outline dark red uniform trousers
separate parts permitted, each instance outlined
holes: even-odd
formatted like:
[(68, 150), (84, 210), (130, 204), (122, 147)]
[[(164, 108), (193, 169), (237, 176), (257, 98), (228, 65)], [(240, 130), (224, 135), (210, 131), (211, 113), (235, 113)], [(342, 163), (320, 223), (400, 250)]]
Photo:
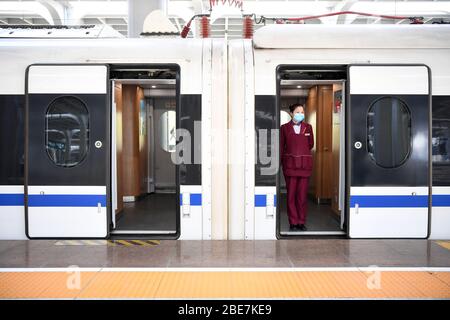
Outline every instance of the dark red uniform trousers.
[(289, 222), (291, 225), (304, 224), (306, 223), (307, 209), (307, 197), (309, 177), (293, 176), (285, 176), (287, 191), (287, 206)]

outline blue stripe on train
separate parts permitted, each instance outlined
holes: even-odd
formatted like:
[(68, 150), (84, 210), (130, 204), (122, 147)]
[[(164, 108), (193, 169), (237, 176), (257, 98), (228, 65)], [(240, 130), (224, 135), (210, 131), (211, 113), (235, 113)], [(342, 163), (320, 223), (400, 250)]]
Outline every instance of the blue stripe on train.
[[(351, 200), (350, 206), (354, 207), (356, 202), (361, 207), (428, 207), (428, 196), (411, 196), (407, 195), (403, 196), (394, 196), (378, 195), (374, 196), (368, 195), (363, 196), (351, 196), (350, 202)], [(432, 199), (434, 207), (450, 207), (450, 195), (433, 195)], [(255, 194), (255, 207), (266, 207), (267, 201), (267, 195), (263, 194)], [(276, 194), (274, 197), (275, 207), (276, 205)]]
[(0, 206), (23, 206), (24, 204), (24, 195), (22, 194), (0, 194)]
[[(200, 193), (191, 193), (190, 196), (190, 205), (193, 206), (201, 206), (202, 204), (202, 194)], [(182, 194), (180, 194), (180, 205), (182, 205)]]
[[(399, 195), (392, 196), (382, 195), (372, 196), (367, 195), (363, 196), (351, 196), (350, 201), (350, 206), (354, 207), (356, 202), (361, 207), (428, 207), (428, 196), (424, 195), (419, 196)], [(450, 195), (432, 195), (432, 207), (450, 207)]]
[(433, 207), (450, 207), (450, 195), (433, 195), (432, 198), (432, 203)]
[(360, 207), (394, 207), (398, 208), (407, 207), (428, 207), (428, 196), (424, 195), (415, 196), (405, 195), (395, 195), (391, 196), (381, 195), (365, 195), (361, 196), (350, 196), (350, 207), (355, 207), (356, 202)]
[[(266, 207), (267, 205), (267, 195), (265, 194), (255, 194), (255, 207)], [(274, 206), (278, 205), (277, 204), (276, 194), (275, 196), (274, 194)]]
[(106, 195), (71, 195), (60, 194), (56, 195), (28, 195), (28, 203), (29, 207), (96, 207), (100, 203), (101, 207), (106, 207)]
[[(102, 207), (106, 207), (106, 195), (29, 195), (29, 206), (49, 206), (76, 207), (97, 206), (100, 201)], [(357, 202), (360, 207), (428, 207), (427, 196), (383, 196), (351, 196), (350, 204), (353, 208)], [(0, 194), (0, 206), (24, 206), (24, 194)], [(450, 195), (433, 195), (432, 199), (433, 203), (433, 207), (450, 207)], [(255, 207), (265, 207), (267, 202), (266, 195), (260, 194), (255, 196)], [(190, 199), (191, 205), (201, 205), (202, 201), (202, 194), (190, 194)], [(182, 196), (180, 193), (180, 205), (182, 205)], [(274, 197), (274, 203), (276, 207), (276, 194)]]
[[(98, 203), (100, 203), (102, 207), (106, 207), (106, 195), (62, 195), (28, 195), (28, 205), (31, 207), (85, 207), (98, 206)], [(0, 194), (0, 206), (24, 206), (24, 194)]]
[[(29, 195), (29, 206), (36, 207), (82, 207), (97, 206), (100, 201), (102, 207), (106, 207), (106, 195)], [(0, 206), (24, 206), (24, 194), (0, 194)], [(190, 205), (195, 206), (202, 206), (202, 195), (192, 193), (190, 196)], [(182, 196), (180, 193), (180, 205), (182, 205)]]

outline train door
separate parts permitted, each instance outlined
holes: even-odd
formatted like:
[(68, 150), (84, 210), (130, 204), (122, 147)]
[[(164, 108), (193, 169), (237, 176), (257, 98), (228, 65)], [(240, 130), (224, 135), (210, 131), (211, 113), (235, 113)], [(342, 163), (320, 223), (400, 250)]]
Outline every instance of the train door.
[(348, 67), (349, 85), (349, 103), (347, 107), (348, 135), (347, 143), (348, 157), (348, 176), (349, 236), (353, 238), (426, 238), (428, 234), (430, 179), (430, 114), (431, 110), (430, 99), (431, 90), (429, 81), (430, 77), (429, 69), (422, 65), (397, 66), (389, 65), (352, 65)]
[(108, 236), (109, 184), (110, 159), (109, 144), (108, 67), (104, 65), (30, 65), (26, 72), (25, 167), (25, 194), (26, 234), (30, 239), (45, 238), (104, 238)]

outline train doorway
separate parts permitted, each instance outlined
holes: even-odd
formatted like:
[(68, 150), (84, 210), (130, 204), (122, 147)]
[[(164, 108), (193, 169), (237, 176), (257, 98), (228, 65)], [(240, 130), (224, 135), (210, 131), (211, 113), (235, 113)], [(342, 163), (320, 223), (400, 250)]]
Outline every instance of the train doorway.
[(112, 202), (111, 235), (116, 237), (177, 238), (179, 231), (179, 199), (178, 168), (172, 158), (176, 145), (177, 109), (179, 97), (177, 80), (178, 76), (175, 68), (133, 68), (117, 66), (111, 70), (112, 128)]
[(307, 203), (306, 230), (294, 229), (290, 227), (288, 216), (288, 203), (286, 182), (282, 167), (278, 170), (277, 183), (277, 222), (278, 237), (314, 235), (335, 236), (346, 236), (345, 183), (345, 104), (346, 70), (344, 66), (315, 68), (307, 67), (303, 68), (299, 67), (295, 68), (283, 67), (279, 68), (278, 79), (278, 89), (277, 114), (279, 127), (291, 121), (289, 106), (296, 104), (304, 105), (305, 112), (305, 121), (312, 126), (314, 141), (314, 146), (311, 151), (313, 159), (313, 167), (307, 190)]

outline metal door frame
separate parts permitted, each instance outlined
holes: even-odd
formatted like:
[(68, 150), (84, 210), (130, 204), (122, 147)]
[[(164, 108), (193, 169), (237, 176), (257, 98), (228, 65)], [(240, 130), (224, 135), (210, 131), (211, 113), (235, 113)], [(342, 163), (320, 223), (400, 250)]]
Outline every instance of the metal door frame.
[[(344, 218), (344, 228), (339, 231), (314, 231), (298, 232), (292, 235), (285, 235), (281, 234), (280, 218), (280, 182), (281, 158), (280, 161), (280, 166), (276, 178), (276, 197), (277, 201), (276, 212), (276, 235), (277, 239), (295, 239), (312, 237), (331, 238), (335, 238), (348, 237), (349, 213), (347, 209), (346, 200), (348, 191), (346, 186), (348, 182), (347, 175), (347, 167), (344, 166), (344, 172), (343, 176), (346, 184), (341, 192), (345, 192), (343, 206), (341, 214), (339, 218), (339, 227), (341, 224), (342, 214)], [(315, 70), (315, 68), (326, 70), (326, 68), (332, 68), (336, 69), (345, 65), (339, 64), (332, 65), (328, 64), (279, 64), (276, 69), (276, 124), (277, 128), (280, 128), (280, 93), (281, 89), (279, 75), (281, 70), (290, 68), (295, 69), (305, 68), (308, 69)], [(348, 103), (348, 69), (347, 71), (347, 79), (333, 80), (333, 79), (325, 81), (338, 83), (342, 83), (344, 106), (344, 131), (345, 139), (347, 139), (347, 131), (348, 127), (347, 123)], [(344, 158), (347, 158), (347, 149), (344, 145)], [(320, 82), (320, 80), (303, 80), (306, 81), (313, 82), (315, 81)], [(346, 69), (342, 69), (343, 73)]]
[[(177, 240), (181, 234), (180, 199), (181, 195), (180, 190), (180, 169), (178, 164), (175, 164), (176, 204), (175, 213), (176, 229), (174, 233), (162, 233), (158, 230), (154, 231), (136, 230), (117, 230), (117, 226), (113, 227), (112, 223), (109, 223), (108, 228), (108, 237), (115, 239), (127, 239), (131, 238), (148, 239), (160, 239)], [(181, 65), (174, 63), (110, 63), (110, 70), (114, 68), (128, 69), (171, 68), (175, 73), (175, 98), (176, 104), (175, 108), (176, 116), (176, 129), (180, 128), (179, 122), (179, 118), (181, 114)], [(109, 90), (111, 91), (112, 81), (116, 81), (120, 82), (121, 79), (111, 79), (108, 76), (108, 82)], [(113, 213), (111, 209), (108, 216), (111, 221)], [(113, 172), (110, 170), (108, 174), (112, 177)], [(110, 115), (110, 122), (112, 122), (112, 115)], [(110, 108), (112, 108), (110, 100)], [(111, 136), (114, 133), (110, 132)], [(111, 92), (109, 95), (111, 99)], [(112, 159), (110, 157), (110, 164)], [(111, 143), (110, 150), (112, 147)]]

